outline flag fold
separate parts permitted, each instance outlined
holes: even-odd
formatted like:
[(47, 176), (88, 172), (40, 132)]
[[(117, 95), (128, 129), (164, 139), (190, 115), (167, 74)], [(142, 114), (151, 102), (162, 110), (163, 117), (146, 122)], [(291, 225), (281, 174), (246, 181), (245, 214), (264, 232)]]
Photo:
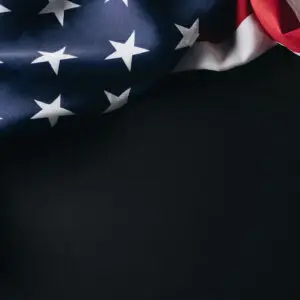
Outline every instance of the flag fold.
[(0, 133), (14, 126), (36, 129), (55, 127), (81, 115), (109, 113), (124, 106), (132, 99), (141, 95), (155, 84), (164, 76), (173, 72), (200, 70), (224, 71), (248, 63), (275, 46), (282, 46), (300, 56), (300, 1), (296, 0), (172, 0), (29, 0), (0, 0)]

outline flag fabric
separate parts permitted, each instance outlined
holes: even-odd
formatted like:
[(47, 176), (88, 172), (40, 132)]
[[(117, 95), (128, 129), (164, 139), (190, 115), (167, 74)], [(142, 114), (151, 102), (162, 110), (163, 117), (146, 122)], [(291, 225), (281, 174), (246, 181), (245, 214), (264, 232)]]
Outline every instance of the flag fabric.
[(221, 71), (245, 64), (256, 58), (268, 50), (276, 45), (282, 45), (299, 55), (300, 53), (300, 1), (294, 0), (289, 0), (285, 1), (279, 0), (269, 0), (265, 1), (257, 0), (240, 0), (236, 2), (236, 29), (230, 36), (219, 43), (213, 43), (205, 40), (199, 40), (185, 56), (180, 62), (175, 71), (199, 69), (207, 69), (217, 71)]
[(0, 133), (15, 125), (42, 128), (58, 126), (77, 116), (93, 114), (101, 115), (122, 107), (132, 99), (141, 95), (169, 73), (203, 69), (217, 71), (224, 71), (247, 63), (277, 45), (284, 47), (300, 56), (300, 1), (296, 0), (113, 0), (0, 0)]

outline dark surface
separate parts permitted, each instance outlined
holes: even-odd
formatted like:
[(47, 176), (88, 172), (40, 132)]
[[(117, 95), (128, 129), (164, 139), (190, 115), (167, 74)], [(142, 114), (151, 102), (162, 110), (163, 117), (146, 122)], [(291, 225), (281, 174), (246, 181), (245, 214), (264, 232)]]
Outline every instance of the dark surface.
[(2, 299), (34, 300), (97, 299), (113, 300), (126, 299), (219, 299), (299, 299), (299, 252), (299, 179), (300, 98), (299, 94), (300, 74), (300, 59), (279, 47), (248, 66), (221, 74), (205, 72), (173, 76), (145, 98), (99, 120), (91, 120), (73, 131), (62, 126), (40, 136), (28, 136), (24, 138), (15, 135), (2, 139), (0, 157), (1, 162), (0, 207), (1, 269)]

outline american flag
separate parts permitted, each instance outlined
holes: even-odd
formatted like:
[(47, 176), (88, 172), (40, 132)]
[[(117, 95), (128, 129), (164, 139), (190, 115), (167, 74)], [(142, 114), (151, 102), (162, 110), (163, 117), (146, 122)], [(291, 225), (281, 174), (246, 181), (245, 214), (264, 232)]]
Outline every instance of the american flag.
[(300, 1), (294, 0), (123, 0), (0, 0), (0, 132), (14, 126), (34, 126), (41, 128), (58, 126), (79, 115), (100, 114), (111, 112), (122, 107), (135, 97), (141, 96), (164, 76), (172, 72), (206, 69), (216, 71), (223, 71), (249, 62), (276, 45), (285, 47), (296, 54), (300, 55)]

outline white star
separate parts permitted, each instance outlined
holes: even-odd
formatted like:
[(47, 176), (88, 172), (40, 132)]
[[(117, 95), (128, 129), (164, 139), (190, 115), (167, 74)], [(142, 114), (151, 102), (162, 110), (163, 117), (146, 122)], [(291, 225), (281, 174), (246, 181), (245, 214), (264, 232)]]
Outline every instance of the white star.
[(62, 27), (64, 24), (64, 15), (66, 10), (68, 10), (80, 7), (81, 6), (77, 4), (67, 0), (48, 0), (49, 2), (49, 4), (43, 9), (38, 13), (41, 14), (47, 14), (51, 13), (55, 14), (56, 17), (61, 25)]
[(135, 46), (135, 31), (133, 31), (133, 32), (129, 38), (125, 43), (122, 43), (111, 41), (110, 42), (112, 45), (116, 50), (116, 51), (104, 59), (107, 60), (121, 58), (123, 58), (122, 59), (129, 70), (130, 71), (131, 71), (132, 61), (133, 56), (139, 54), (144, 53), (149, 51), (149, 50), (141, 48)]
[(49, 121), (51, 125), (51, 127), (55, 126), (58, 121), (59, 117), (63, 116), (67, 116), (74, 115), (74, 113), (61, 107), (61, 95), (59, 95), (52, 103), (48, 104), (40, 101), (34, 100), (36, 103), (41, 109), (38, 113), (34, 115), (31, 119), (37, 119), (48, 118)]
[(66, 54), (64, 53), (66, 49), (66, 47), (63, 48), (55, 52), (51, 52), (37, 51), (42, 55), (33, 61), (32, 60), (32, 64), (47, 62), (49, 62), (49, 63), (51, 66), (56, 75), (58, 75), (60, 63), (61, 60), (65, 60), (74, 59), (78, 57), (72, 55)]
[[(122, 0), (125, 5), (128, 6), (128, 0)], [(111, 0), (105, 0), (104, 4), (105, 3), (106, 3), (110, 1)]]
[(11, 11), (5, 7), (4, 6), (0, 4), (0, 13), (4, 13), (9, 12)]
[(193, 46), (200, 34), (199, 33), (199, 20), (198, 18), (190, 28), (187, 28), (180, 25), (175, 24), (175, 25), (179, 31), (180, 31), (183, 36), (182, 40), (179, 43), (175, 49), (180, 49)]
[(106, 91), (104, 91), (110, 103), (110, 105), (106, 110), (104, 113), (107, 113), (113, 111), (122, 107), (126, 104), (127, 104), (129, 96), (131, 89), (129, 88), (119, 96), (117, 96)]

